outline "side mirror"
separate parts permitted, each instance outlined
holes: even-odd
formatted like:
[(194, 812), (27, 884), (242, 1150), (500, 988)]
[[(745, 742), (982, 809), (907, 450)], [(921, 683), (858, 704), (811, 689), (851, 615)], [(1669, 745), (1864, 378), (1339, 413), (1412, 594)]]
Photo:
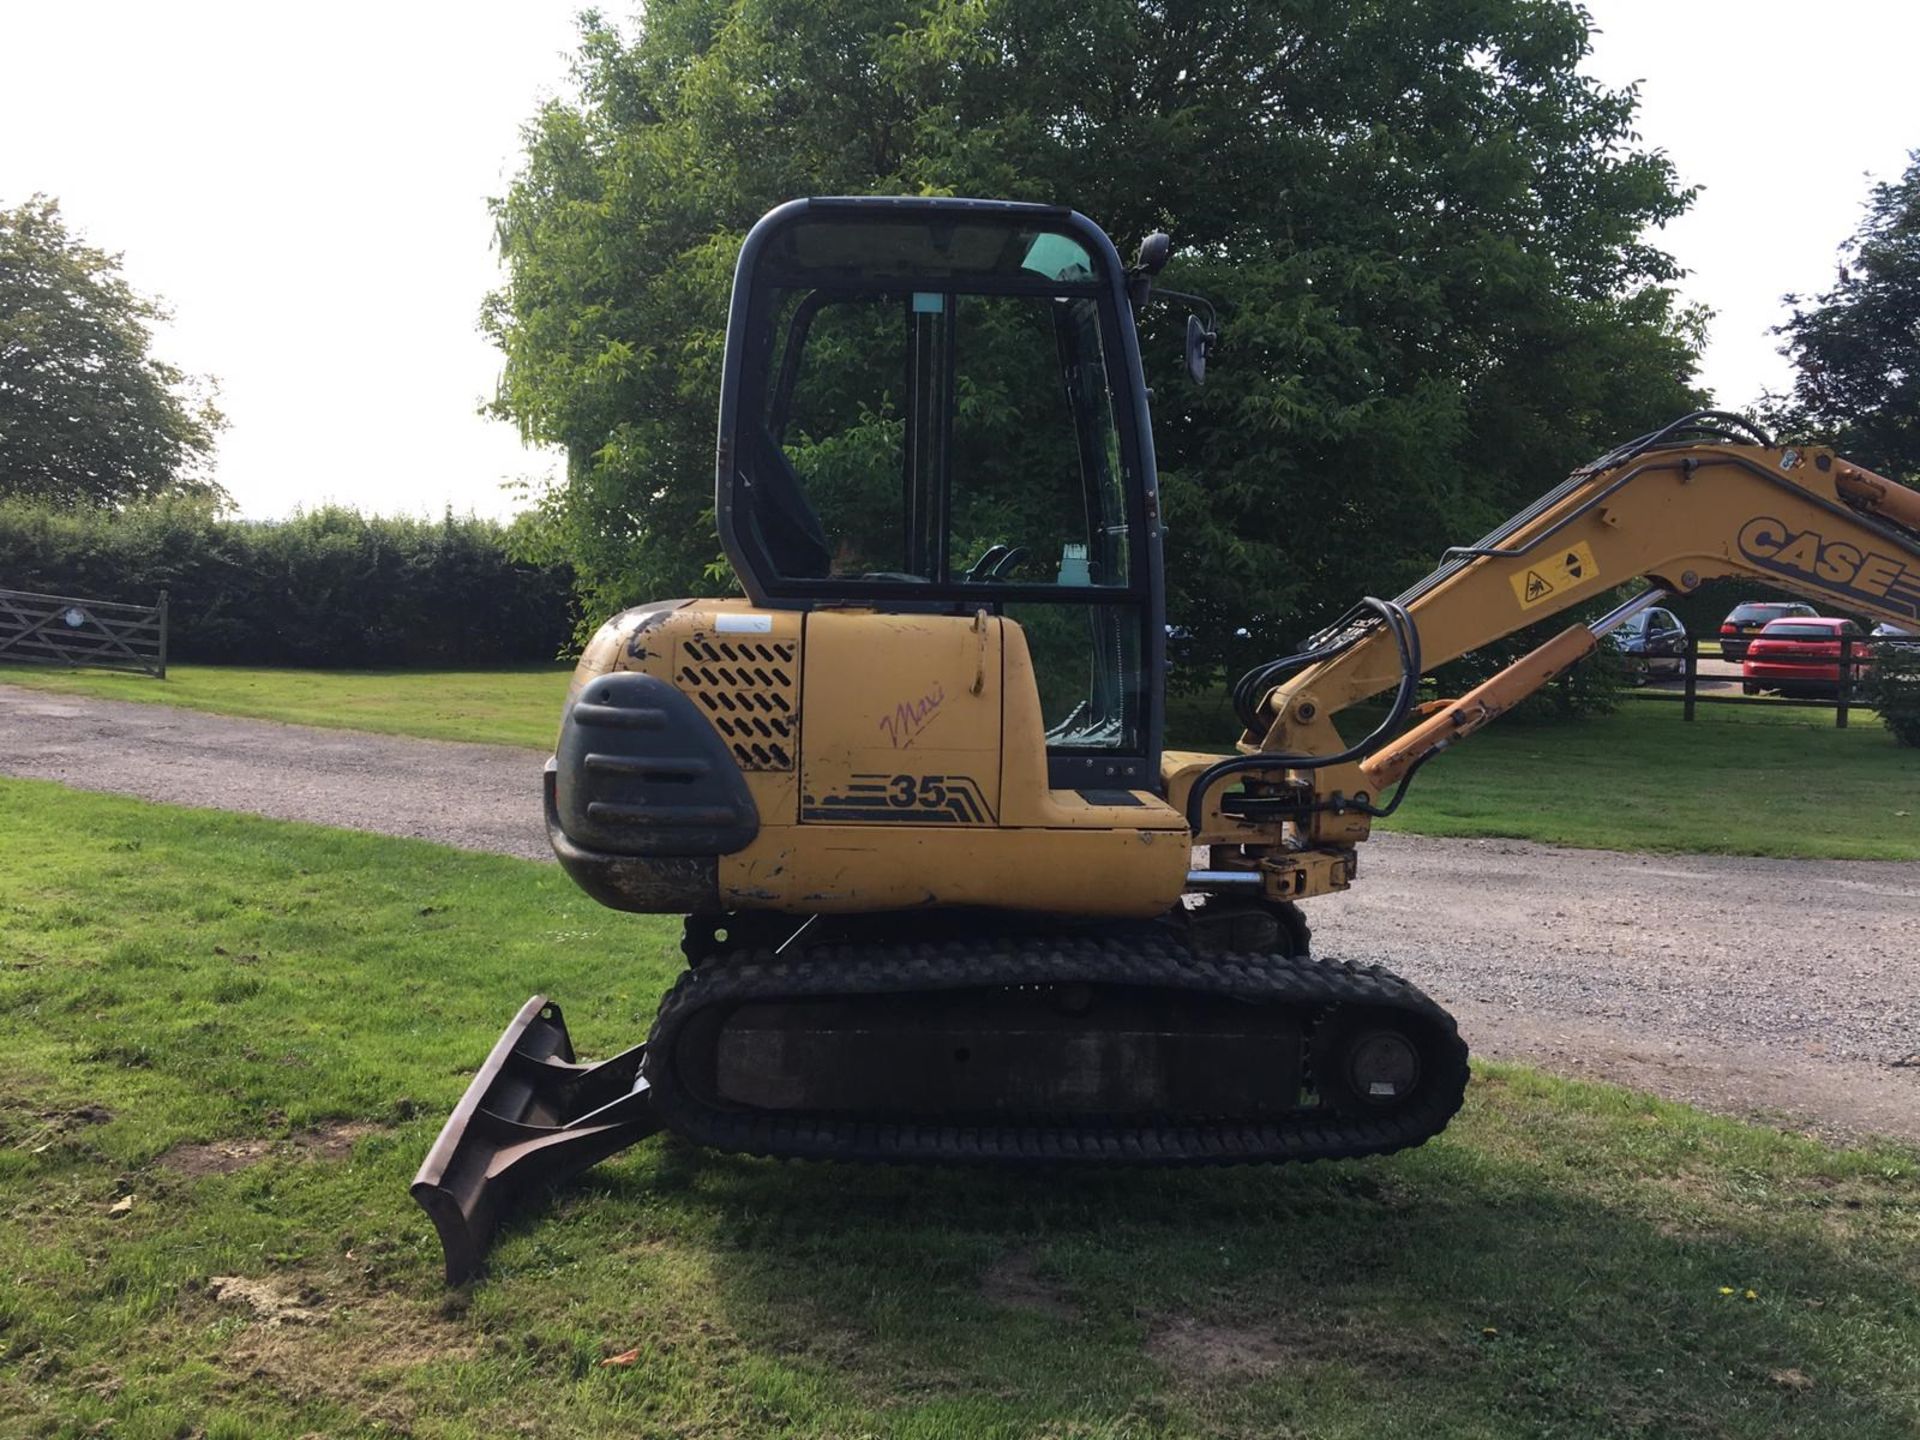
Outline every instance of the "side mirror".
[(1134, 264), (1127, 272), (1127, 290), (1132, 304), (1136, 311), (1144, 308), (1151, 295), (1153, 278), (1164, 268), (1170, 255), (1171, 243), (1168, 233), (1156, 231), (1145, 237), (1139, 246)]
[(1215, 335), (1205, 327), (1197, 315), (1190, 314), (1186, 329), (1185, 352), (1186, 370), (1196, 386), (1204, 384), (1207, 360)]

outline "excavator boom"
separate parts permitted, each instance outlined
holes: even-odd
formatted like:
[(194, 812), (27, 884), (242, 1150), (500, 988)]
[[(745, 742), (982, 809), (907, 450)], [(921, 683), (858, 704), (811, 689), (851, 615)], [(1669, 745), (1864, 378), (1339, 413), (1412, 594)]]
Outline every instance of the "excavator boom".
[[(1282, 849), (1296, 898), (1346, 887), (1355, 871), (1354, 850), (1383, 809), (1378, 798), (1426, 760), (1505, 712), (1592, 652), (1607, 631), (1663, 594), (1688, 594), (1712, 578), (1741, 577), (1799, 594), (1822, 605), (1920, 630), (1920, 494), (1822, 448), (1777, 445), (1735, 416), (1700, 411), (1600, 457), (1476, 543), (1447, 550), (1441, 566), (1392, 601), (1372, 601), (1311, 641), (1305, 653), (1250, 673), (1236, 694), (1246, 728), (1237, 756), (1189, 776), (1183, 795), (1197, 836), (1246, 860), (1270, 873), (1269, 845)], [(1591, 626), (1573, 625), (1464, 696), (1423, 706), (1415, 724), (1392, 734), (1413, 713), (1413, 690), (1420, 674), (1637, 580), (1655, 587)], [(1395, 712), (1366, 742), (1350, 746), (1332, 722), (1340, 712), (1397, 686)], [(1244, 781), (1253, 799), (1220, 800), (1230, 779)]]
[[(1475, 544), (1448, 550), (1441, 566), (1395, 600), (1417, 626), (1425, 665), (1430, 669), (1640, 577), (1673, 594), (1687, 594), (1709, 579), (1737, 576), (1798, 593), (1818, 603), (1909, 626), (1920, 625), (1920, 494), (1846, 461), (1824, 448), (1778, 447), (1756, 434), (1750, 444), (1698, 439), (1699, 427), (1745, 426), (1733, 416), (1694, 415), (1577, 470), (1566, 482)], [(1392, 645), (1382, 631), (1303, 671), (1267, 695), (1261, 708), (1271, 723), (1255, 744), (1267, 752), (1290, 749), (1288, 705), (1312, 694), (1321, 713), (1335, 713), (1395, 685), (1401, 676)]]

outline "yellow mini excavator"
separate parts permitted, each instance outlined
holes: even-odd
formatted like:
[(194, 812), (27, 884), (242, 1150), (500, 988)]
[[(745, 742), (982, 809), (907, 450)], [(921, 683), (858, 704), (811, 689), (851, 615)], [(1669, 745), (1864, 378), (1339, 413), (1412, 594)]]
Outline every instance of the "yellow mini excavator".
[[(497, 1220), (531, 1184), (553, 1183), (662, 1128), (720, 1150), (867, 1160), (1206, 1164), (1362, 1156), (1418, 1144), (1445, 1126), (1464, 1093), (1468, 1054), (1445, 1010), (1390, 972), (1311, 957), (1299, 902), (1350, 888), (1371, 822), (1398, 806), (1417, 767), (1573, 665), (1635, 612), (1719, 576), (1741, 576), (1910, 626), (1920, 619), (1920, 495), (1818, 448), (1779, 448), (1736, 417), (1699, 412), (1599, 458), (1392, 601), (1368, 598), (1290, 657), (1256, 668), (1235, 689), (1244, 735), (1232, 757), (1164, 750), (1162, 515), (1135, 322), (1169, 250), (1151, 235), (1128, 267), (1099, 227), (1068, 209), (952, 198), (795, 200), (766, 215), (744, 241), (731, 301), (719, 411), (715, 515), (744, 599), (677, 599), (632, 608), (603, 626), (581, 657), (544, 782), (547, 825), (560, 864), (596, 899), (622, 910), (684, 915), (687, 966), (640, 1045), (597, 1065), (576, 1062), (558, 1006), (534, 996), (492, 1049), (423, 1165), (413, 1191), (439, 1230), (451, 1282), (477, 1271)], [(1642, 577), (1650, 588), (1591, 625), (1575, 625), (1459, 699), (1419, 703), (1424, 670)], [(1348, 706), (1390, 692), (1385, 719), (1356, 741), (1335, 726)], [(1198, 379), (1212, 334), (1190, 317), (1187, 364)]]

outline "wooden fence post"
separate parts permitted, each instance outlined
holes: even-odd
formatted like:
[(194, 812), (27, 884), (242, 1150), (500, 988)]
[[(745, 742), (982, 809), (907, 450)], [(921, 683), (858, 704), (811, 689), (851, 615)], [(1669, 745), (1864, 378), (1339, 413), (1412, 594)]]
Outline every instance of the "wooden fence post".
[(1690, 635), (1686, 643), (1684, 663), (1684, 689), (1683, 720), (1689, 722), (1695, 720), (1698, 670), (1698, 640)]
[(1836, 728), (1848, 729), (1852, 674), (1852, 636), (1843, 633), (1840, 637), (1840, 654), (1837, 689), (1836, 718)]

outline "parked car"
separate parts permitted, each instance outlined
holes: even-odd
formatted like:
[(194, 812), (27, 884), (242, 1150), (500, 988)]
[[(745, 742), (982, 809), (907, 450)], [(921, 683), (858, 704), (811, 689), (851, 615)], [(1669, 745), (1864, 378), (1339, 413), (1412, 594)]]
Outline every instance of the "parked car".
[(1920, 638), (1920, 631), (1910, 627), (1905, 627), (1889, 622), (1881, 622), (1875, 626), (1871, 633), (1872, 638), (1894, 638), (1899, 639)]
[(1749, 645), (1742, 666), (1742, 691), (1749, 696), (1763, 690), (1836, 694), (1840, 677), (1841, 640), (1844, 636), (1853, 639), (1850, 667), (1855, 683), (1871, 669), (1871, 641), (1853, 620), (1819, 617), (1794, 617), (1770, 622)]
[(1650, 608), (1632, 616), (1610, 635), (1612, 645), (1626, 660), (1628, 671), (1638, 681), (1655, 674), (1679, 675), (1684, 672), (1687, 632), (1683, 623), (1670, 610)]
[(1739, 661), (1744, 658), (1752, 638), (1758, 636), (1769, 622), (1786, 618), (1817, 618), (1818, 612), (1810, 605), (1800, 602), (1746, 602), (1736, 606), (1720, 626), (1722, 657), (1729, 661)]

